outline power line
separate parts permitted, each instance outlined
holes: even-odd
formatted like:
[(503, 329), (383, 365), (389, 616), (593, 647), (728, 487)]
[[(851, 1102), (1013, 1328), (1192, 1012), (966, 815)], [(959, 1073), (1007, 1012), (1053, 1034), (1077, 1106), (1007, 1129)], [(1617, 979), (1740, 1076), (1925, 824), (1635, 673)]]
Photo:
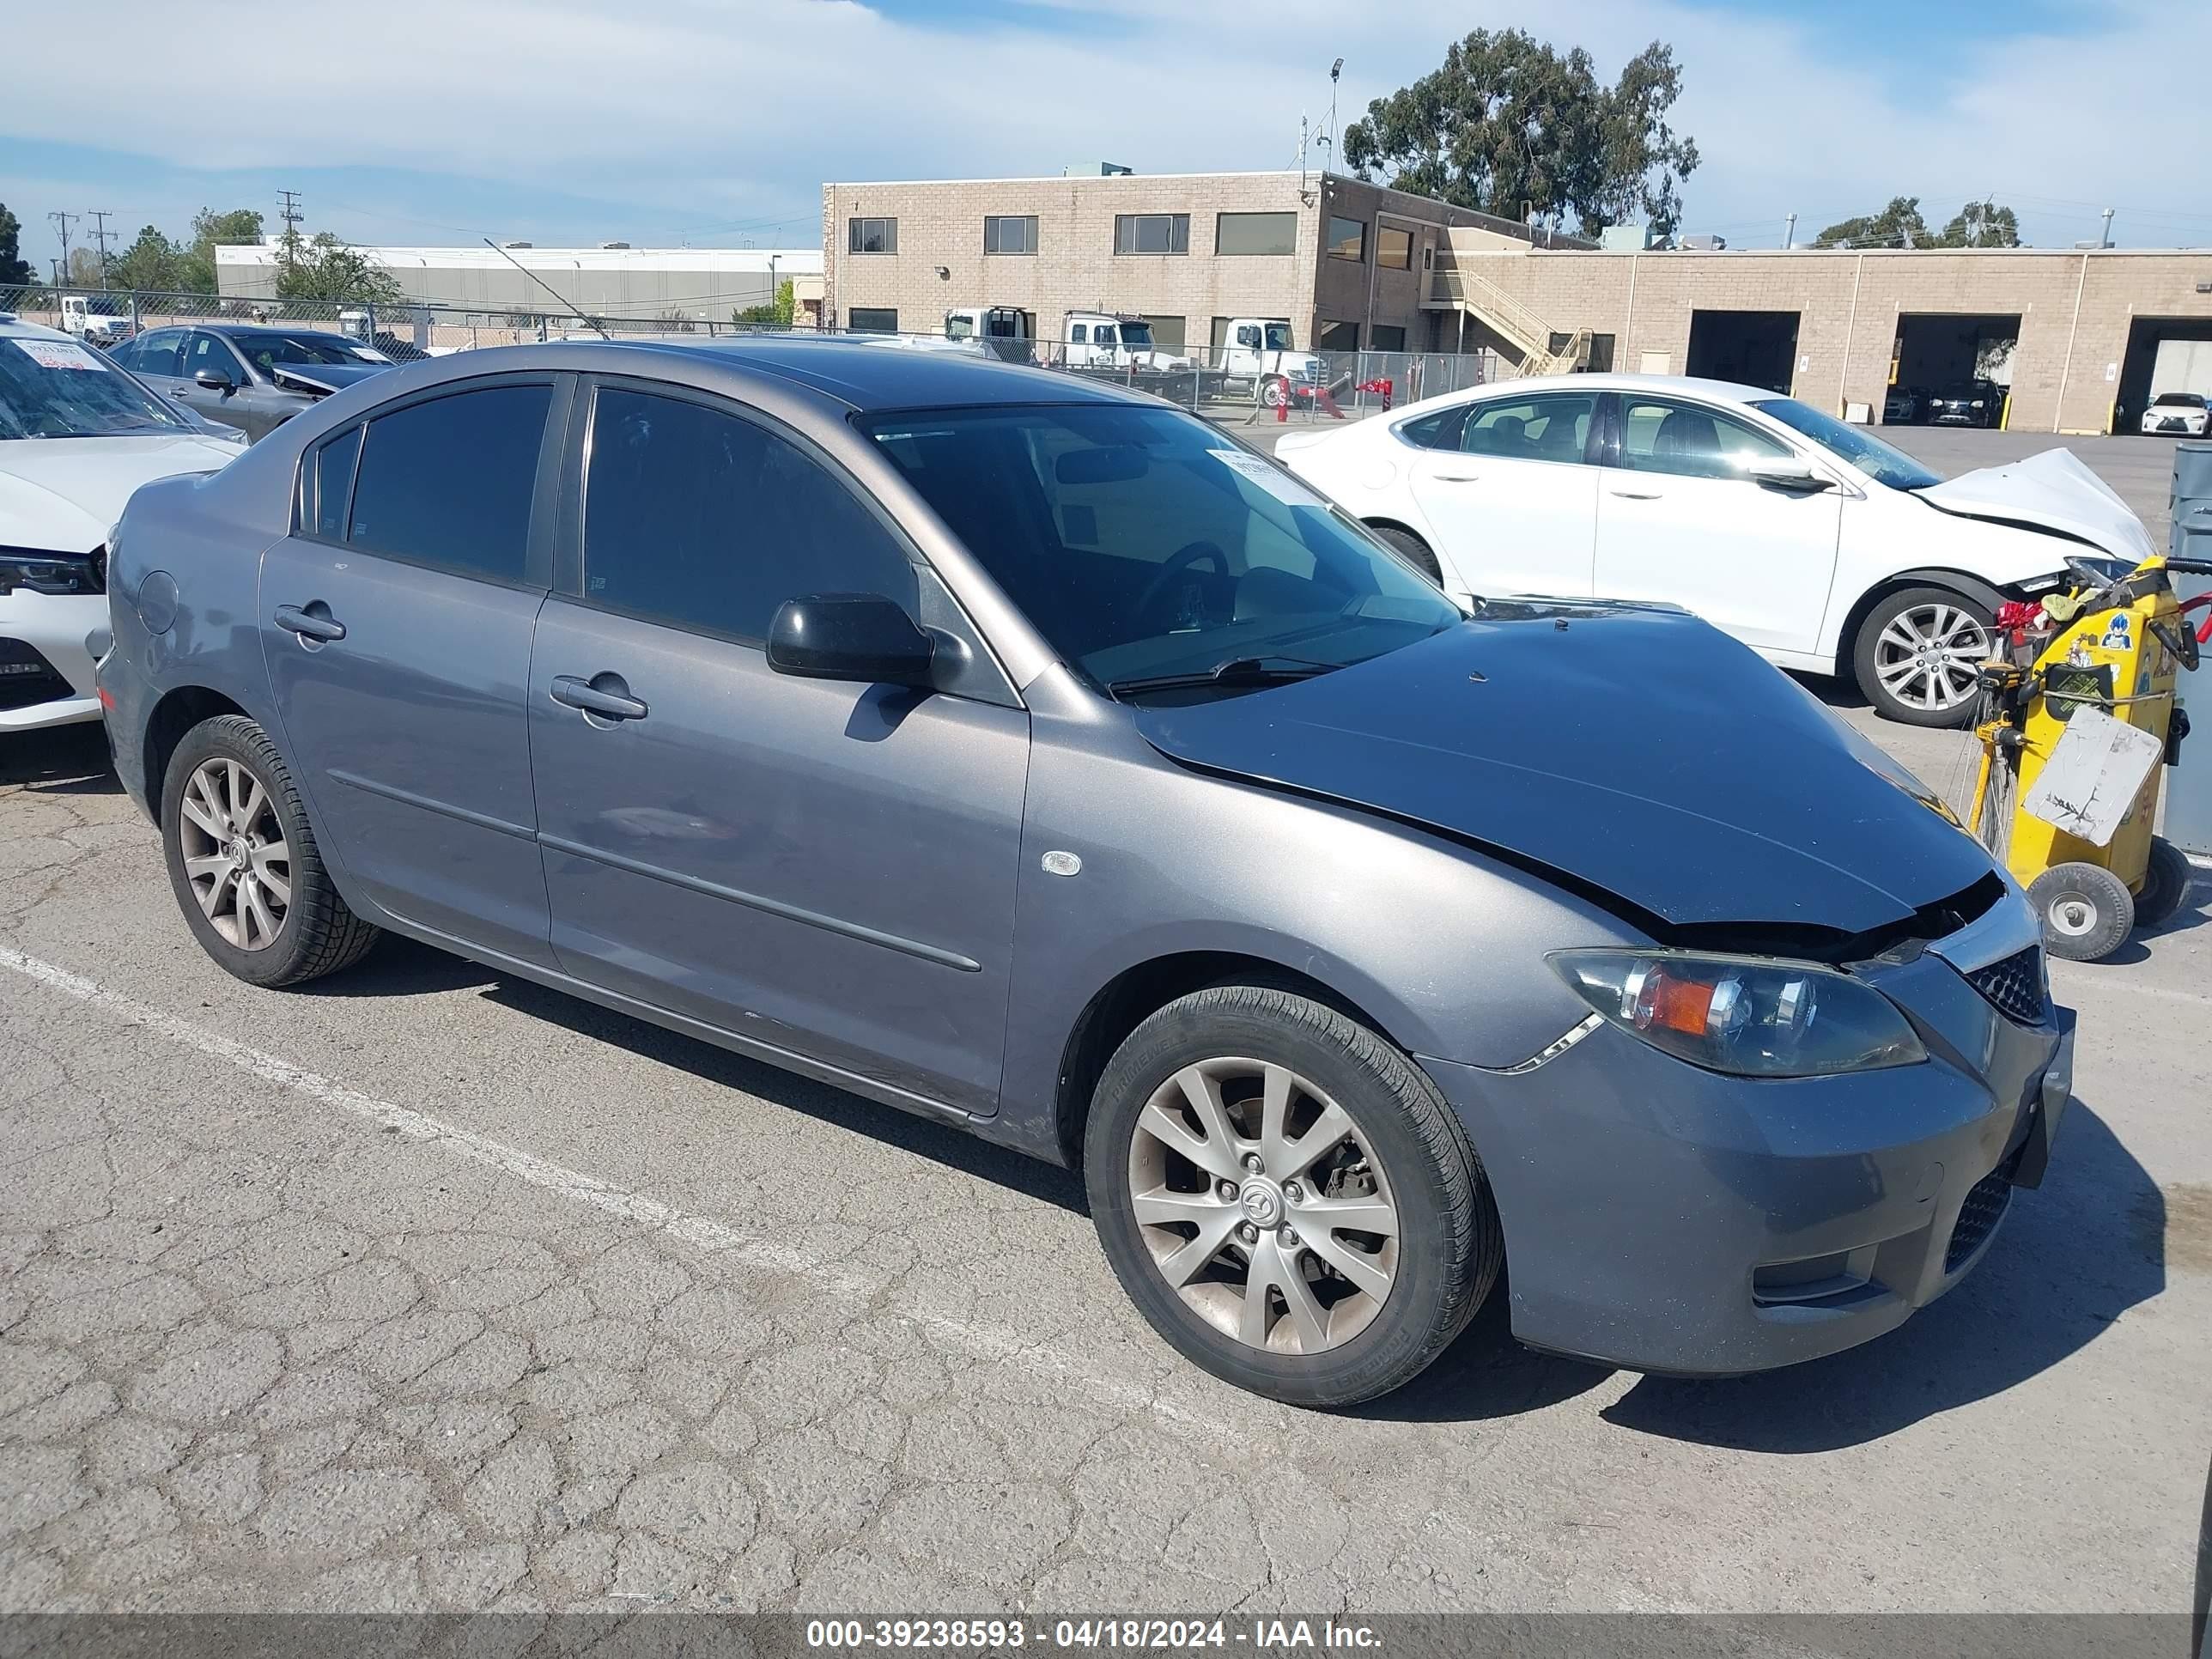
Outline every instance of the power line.
[(112, 210), (87, 210), (87, 216), (94, 220), (95, 226), (93, 236), (98, 245), (101, 286), (104, 290), (108, 285), (108, 242), (112, 234), (106, 229), (105, 220), (112, 216)]

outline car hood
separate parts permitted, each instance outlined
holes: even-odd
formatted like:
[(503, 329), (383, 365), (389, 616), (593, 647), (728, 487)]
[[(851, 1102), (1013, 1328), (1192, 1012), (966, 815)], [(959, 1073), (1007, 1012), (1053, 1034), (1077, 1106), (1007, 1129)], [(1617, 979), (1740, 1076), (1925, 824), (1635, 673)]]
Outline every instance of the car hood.
[(1981, 846), (1933, 809), (1926, 789), (1802, 690), (1741, 645), (1685, 613), (1649, 607), (1518, 601), (1486, 606), (1482, 616), (1413, 647), (1313, 679), (1178, 706), (1140, 705), (1133, 712), (1141, 735), (1164, 756), (1184, 764), (1379, 811), (1562, 873), (1675, 927), (1711, 924), (1856, 934), (1895, 924), (1989, 878), (1993, 866)]
[(362, 380), (389, 371), (395, 364), (361, 362), (342, 364), (302, 364), (278, 363), (272, 366), (271, 373), (280, 386), (323, 396), (341, 390)]
[(133, 491), (144, 483), (175, 474), (216, 471), (242, 452), (239, 446), (207, 437), (182, 433), (173, 435), (122, 435), (99, 438), (0, 441), (0, 544), (77, 552), (101, 546)]
[(1959, 515), (2031, 527), (2075, 539), (2136, 564), (2155, 552), (2147, 528), (2120, 497), (2068, 449), (2054, 448), (2021, 460), (1977, 470), (1913, 492), (1934, 507)]

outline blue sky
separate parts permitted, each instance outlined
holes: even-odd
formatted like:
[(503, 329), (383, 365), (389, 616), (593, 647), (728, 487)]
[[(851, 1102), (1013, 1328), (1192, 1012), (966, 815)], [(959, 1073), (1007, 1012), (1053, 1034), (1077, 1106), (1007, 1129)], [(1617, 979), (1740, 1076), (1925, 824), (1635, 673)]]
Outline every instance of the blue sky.
[[(1326, 114), (1329, 59), (1344, 56), (1343, 118), (1437, 64), (1448, 40), (1469, 27), (1522, 26), (1557, 44), (1588, 46), (1605, 75), (1652, 38), (1673, 43), (1686, 79), (1674, 123), (1698, 139), (1705, 161), (1686, 187), (1686, 228), (1718, 230), (1740, 245), (1779, 241), (1784, 214), (1798, 213), (1800, 234), (1907, 193), (1937, 222), (1984, 192), (2016, 207), (2030, 241), (2063, 246), (2094, 234), (2107, 204), (2122, 243), (2212, 246), (2212, 175), (2183, 146), (2142, 140), (2146, 118), (2169, 111), (2201, 132), (2211, 102), (2212, 6), (2199, 0), (1566, 0), (1514, 6), (1479, 0), (665, 0), (648, 9), (605, 0), (381, 0), (365, 33), (360, 13), (278, 0), (230, 0), (221, 30), (244, 100), (235, 106), (177, 96), (173, 52), (116, 53), (93, 76), (14, 77), (0, 109), (0, 197), (24, 222), (25, 253), (43, 264), (58, 251), (46, 213), (105, 209), (125, 240), (147, 222), (179, 233), (198, 206), (274, 208), (280, 188), (301, 193), (310, 224), (368, 244), (453, 243), (486, 234), (539, 241), (818, 246), (821, 180), (1054, 173), (1075, 159), (1109, 157), (1151, 172), (1282, 167), (1295, 161), (1298, 117)], [(103, 0), (102, 19), (125, 38), (174, 39), (174, 12), (147, 0)], [(359, 62), (362, 81), (334, 96), (327, 64)]]

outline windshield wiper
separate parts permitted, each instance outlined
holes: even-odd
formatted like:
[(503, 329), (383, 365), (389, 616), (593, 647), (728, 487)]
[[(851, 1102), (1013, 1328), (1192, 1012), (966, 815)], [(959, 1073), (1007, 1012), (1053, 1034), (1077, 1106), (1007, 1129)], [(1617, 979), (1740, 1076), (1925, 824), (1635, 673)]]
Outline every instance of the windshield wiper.
[(1111, 681), (1106, 689), (1115, 698), (1148, 691), (1217, 685), (1259, 685), (1304, 679), (1337, 670), (1344, 665), (1273, 654), (1228, 659), (1205, 671)]

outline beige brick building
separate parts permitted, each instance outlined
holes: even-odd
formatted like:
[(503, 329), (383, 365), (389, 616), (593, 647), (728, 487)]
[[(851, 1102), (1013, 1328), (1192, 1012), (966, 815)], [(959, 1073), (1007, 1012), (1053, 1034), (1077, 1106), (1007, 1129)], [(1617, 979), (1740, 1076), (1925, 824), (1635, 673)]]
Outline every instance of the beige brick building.
[(1203, 347), (1217, 340), (1217, 324), (1236, 316), (1290, 321), (1299, 344), (1333, 349), (1424, 349), (1434, 324), (1422, 308), (1423, 283), (1448, 233), (1468, 250), (1526, 246), (1525, 228), (1416, 196), (1315, 172), (1173, 175), (1099, 174), (1011, 179), (824, 185), (823, 191), (824, 308), (832, 325), (937, 334), (949, 308), (1002, 306), (1031, 313), (1037, 338), (1057, 341), (1068, 310), (1103, 310), (1149, 317), (1160, 344)]
[[(1597, 352), (1621, 368), (1673, 374), (1719, 372), (1769, 385), (1836, 412), (1862, 404), (1877, 421), (1893, 374), (1905, 385), (1971, 374), (1976, 343), (1996, 346), (1995, 378), (2009, 385), (2008, 424), (2018, 429), (2090, 433), (2110, 429), (2115, 404), (2139, 415), (2160, 341), (2212, 337), (2212, 252), (2049, 250), (1502, 252), (1457, 239), (1431, 281), (1429, 302), (1443, 336), (1455, 343), (1464, 317), (1473, 337), (1511, 352), (1481, 321), (1493, 302), (1524, 307), (1557, 334), (1590, 330)], [(1729, 334), (1763, 336), (1764, 350), (1729, 351)], [(1776, 373), (1743, 372), (1764, 356)], [(1701, 329), (1713, 336), (1714, 348), (1699, 348)]]

